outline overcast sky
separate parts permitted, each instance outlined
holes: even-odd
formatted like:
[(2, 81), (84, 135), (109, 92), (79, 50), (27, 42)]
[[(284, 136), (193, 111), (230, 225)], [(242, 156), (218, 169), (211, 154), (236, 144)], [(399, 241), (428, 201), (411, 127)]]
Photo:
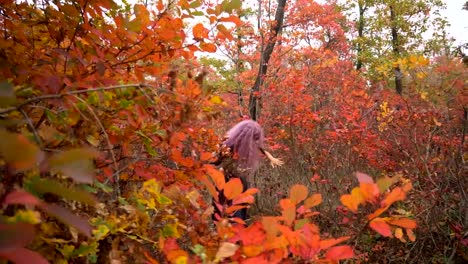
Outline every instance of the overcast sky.
[(468, 11), (461, 9), (466, 1), (467, 0), (444, 0), (447, 5), (447, 9), (443, 10), (442, 14), (447, 17), (448, 20), (451, 25), (449, 31), (451, 36), (456, 39), (455, 44), (458, 45), (468, 43)]

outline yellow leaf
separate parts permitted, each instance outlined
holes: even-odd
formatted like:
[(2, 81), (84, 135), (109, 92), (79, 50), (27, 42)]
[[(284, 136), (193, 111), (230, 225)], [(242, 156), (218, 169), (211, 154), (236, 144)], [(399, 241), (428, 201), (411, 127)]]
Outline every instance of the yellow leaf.
[(11, 217), (7, 217), (6, 222), (9, 223), (20, 223), (37, 224), (41, 223), (41, 220), (40, 213), (36, 211), (30, 210), (25, 210), (19, 209), (21, 210), (16, 211), (15, 215)]
[(99, 140), (95, 137), (92, 135), (88, 135), (86, 138), (87, 142), (91, 144), (94, 147), (98, 147), (99, 145)]
[(223, 102), (222, 98), (220, 96), (216, 96), (216, 95), (212, 97), (211, 96), (210, 102), (216, 104), (222, 104)]
[(396, 228), (394, 232), (396, 238), (397, 238), (402, 242), (406, 242), (406, 241), (403, 237), (403, 230), (400, 228)]

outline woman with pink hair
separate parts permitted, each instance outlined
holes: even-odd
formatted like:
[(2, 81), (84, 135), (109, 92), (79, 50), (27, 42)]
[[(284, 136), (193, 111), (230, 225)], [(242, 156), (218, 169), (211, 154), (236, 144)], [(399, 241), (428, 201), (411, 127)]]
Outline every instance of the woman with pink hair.
[[(227, 133), (217, 160), (214, 164), (218, 166), (224, 173), (226, 181), (232, 178), (240, 178), (243, 184), (244, 191), (248, 189), (253, 183), (253, 178), (255, 173), (258, 168), (263, 153), (270, 161), (272, 167), (280, 166), (284, 163), (279, 159), (275, 158), (268, 152), (264, 148), (264, 137), (263, 130), (259, 124), (252, 120), (245, 120), (240, 122), (230, 129)], [(238, 217), (244, 220), (247, 219), (247, 209), (245, 208), (234, 213), (234, 217)], [(219, 191), (219, 204), (228, 204), (232, 201), (227, 201), (222, 191)], [(214, 203), (215, 210), (214, 215), (215, 220), (220, 217), (221, 211), (217, 204)]]

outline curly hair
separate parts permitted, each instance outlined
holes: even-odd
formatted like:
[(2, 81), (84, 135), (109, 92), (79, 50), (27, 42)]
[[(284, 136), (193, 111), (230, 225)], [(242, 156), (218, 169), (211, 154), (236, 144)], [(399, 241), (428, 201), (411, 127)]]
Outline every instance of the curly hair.
[(245, 120), (240, 122), (230, 129), (227, 133), (228, 138), (224, 141), (224, 145), (230, 148), (233, 153), (237, 158), (238, 165), (242, 168), (254, 171), (258, 168), (261, 157), (261, 150), (263, 149), (264, 139), (264, 135), (262, 127), (256, 122), (252, 120)]

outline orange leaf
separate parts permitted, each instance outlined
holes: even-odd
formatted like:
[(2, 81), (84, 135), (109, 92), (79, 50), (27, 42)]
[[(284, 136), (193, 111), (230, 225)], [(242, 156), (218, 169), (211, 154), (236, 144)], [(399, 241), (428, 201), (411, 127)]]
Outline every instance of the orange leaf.
[(321, 250), (326, 249), (340, 243), (349, 239), (350, 238), (348, 235), (347, 237), (343, 237), (335, 239), (332, 239), (322, 240), (319, 242)]
[(195, 39), (201, 39), (208, 38), (208, 36), (209, 30), (204, 27), (201, 23), (199, 23), (195, 25), (192, 30), (193, 31), (193, 35)]
[(386, 222), (390, 223), (388, 224), (399, 226), (408, 229), (413, 229), (417, 227), (417, 223), (414, 220), (406, 218), (395, 218), (397, 219), (392, 218)]
[(222, 22), (231, 22), (236, 24), (236, 26), (240, 26), (242, 23), (242, 21), (236, 16), (234, 15), (230, 15), (232, 16), (219, 18), (219, 21)]
[(369, 226), (377, 232), (383, 236), (388, 237), (392, 237), (392, 233), (390, 225), (389, 226), (383, 218), (376, 218), (370, 222)]
[(368, 221), (369, 220), (375, 219), (374, 218), (379, 216), (389, 208), (388, 206), (386, 207), (380, 208), (373, 213), (369, 215), (368, 215), (367, 219), (368, 217)]
[(259, 255), (263, 250), (263, 246), (261, 245), (247, 245), (249, 246), (244, 246), (242, 249), (243, 253), (248, 257), (253, 257)]
[(377, 185), (373, 183), (361, 183), (360, 185), (360, 189), (365, 201), (370, 202), (372, 203), (376, 201), (376, 200), (379, 195), (379, 190)]
[(416, 238), (412, 229), (406, 229), (406, 234), (407, 232), (408, 238), (411, 239), (409, 240), (413, 242), (417, 239)]
[(359, 187), (355, 187), (352, 191), (351, 194), (342, 195), (340, 199), (341, 203), (344, 205), (353, 212), (357, 212), (358, 207), (364, 200), (364, 198)]
[[(272, 262), (270, 261), (266, 258), (265, 254), (262, 254), (262, 255), (246, 259), (241, 262), (243, 264), (268, 264)], [(271, 258), (269, 255), (269, 259)], [(246, 255), (248, 256), (247, 253)], [(275, 263), (277, 263), (276, 261)]]
[(233, 205), (244, 204), (253, 204), (255, 202), (255, 198), (251, 195), (245, 196), (242, 194), (241, 194), (236, 197), (238, 198), (233, 199), (232, 203)]
[(322, 202), (322, 198), (321, 194), (314, 194), (308, 198), (304, 201), (304, 207), (306, 208), (310, 208), (318, 205)]
[(242, 193), (243, 187), (241, 180), (238, 178), (231, 178), (224, 186), (224, 195), (225, 195), (227, 199), (231, 200), (235, 198), (240, 194)]
[(43, 154), (38, 147), (29, 140), (23, 135), (10, 133), (6, 131), (0, 131), (0, 154), (6, 162), (11, 164), (14, 169), (23, 171), (30, 169), (37, 165), (37, 163), (43, 158)]
[(402, 186), (402, 188), (405, 193), (411, 190), (412, 188), (412, 184), (413, 183), (410, 182), (406, 183), (406, 184)]
[(208, 179), (205, 174), (202, 176), (198, 177), (199, 180), (206, 185), (207, 188), (212, 197), (215, 201), (218, 201), (218, 194), (216, 190), (214, 185)]
[(263, 216), (261, 221), (264, 229), (267, 235), (267, 237), (271, 239), (271, 238), (276, 237), (277, 234), (279, 230), (278, 229), (278, 219), (277, 217), (269, 216), (265, 216), (264, 218)]
[(397, 187), (391, 191), (385, 198), (382, 202), (381, 201), (382, 206), (389, 206), (393, 204), (394, 202), (404, 200), (406, 197), (406, 193), (399, 187)]
[(201, 42), (200, 44), (200, 48), (205, 51), (208, 52), (216, 52), (217, 48), (216, 45), (215, 45), (211, 43)]
[(289, 199), (281, 199), (280, 202), (280, 206), (282, 210), (282, 215), (287, 225), (291, 225), (295, 218), (296, 214), (295, 210), (295, 206), (293, 202)]
[(326, 254), (326, 259), (333, 260), (337, 260), (346, 259), (354, 257), (354, 253), (351, 247), (349, 246), (338, 246), (330, 248)]
[(308, 194), (308, 190), (306, 186), (298, 184), (294, 185), (293, 185), (290, 190), (290, 200), (296, 205), (305, 199), (306, 199)]
[(231, 33), (224, 25), (220, 24), (216, 26), (218, 27), (217, 28), (222, 35), (224, 35), (227, 39), (232, 40), (233, 40), (233, 37)]
[(361, 183), (366, 183), (370, 184), (374, 183), (374, 182), (371, 176), (368, 175), (360, 172), (356, 172), (356, 176), (359, 182), (359, 183), (363, 184)]
[(215, 184), (216, 188), (219, 190), (223, 190), (225, 185), (225, 178), (223, 173), (217, 169), (210, 165), (205, 165), (204, 167), (206, 172), (211, 178)]
[(230, 214), (247, 207), (244, 205), (232, 205), (234, 206), (230, 206), (225, 209), (225, 213), (230, 215)]

